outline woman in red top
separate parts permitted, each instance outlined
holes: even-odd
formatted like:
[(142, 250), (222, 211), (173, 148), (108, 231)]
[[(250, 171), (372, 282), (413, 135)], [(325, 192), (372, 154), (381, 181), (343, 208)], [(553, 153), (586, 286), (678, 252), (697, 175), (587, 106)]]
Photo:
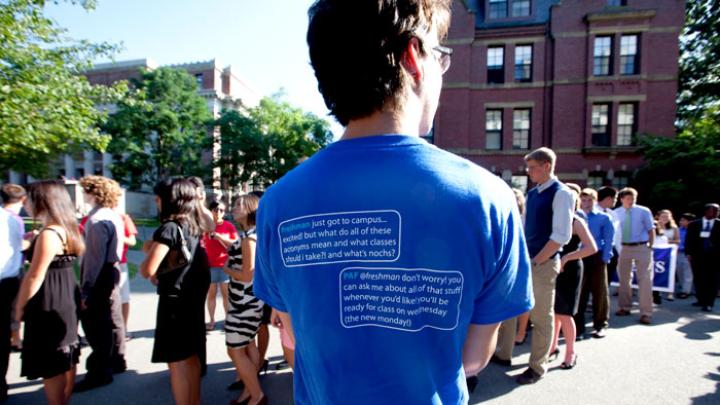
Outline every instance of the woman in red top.
[(222, 295), (223, 305), (226, 315), (228, 308), (228, 288), (229, 276), (222, 270), (228, 258), (227, 250), (238, 237), (237, 231), (234, 225), (223, 219), (226, 209), (225, 204), (219, 201), (213, 201), (209, 207), (216, 225), (214, 232), (205, 233), (203, 237), (203, 243), (208, 254), (211, 276), (211, 283), (208, 290), (207, 302), (207, 306), (209, 314), (209, 321), (206, 327), (207, 330), (213, 330), (215, 325), (215, 319), (216, 297), (219, 286)]

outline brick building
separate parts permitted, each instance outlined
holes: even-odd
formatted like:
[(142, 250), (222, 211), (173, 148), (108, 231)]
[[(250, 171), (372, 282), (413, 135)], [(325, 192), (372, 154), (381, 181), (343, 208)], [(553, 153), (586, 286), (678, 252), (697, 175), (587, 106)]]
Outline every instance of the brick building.
[(595, 187), (608, 184), (623, 187), (642, 164), (635, 142), (635, 134), (674, 136), (679, 48), (678, 37), (684, 23), (684, 0), (456, 0), (447, 45), (454, 49), (452, 65), (444, 78), (443, 91), (432, 137), (433, 143), (478, 163), (520, 188), (528, 186), (522, 156), (540, 146), (552, 147), (558, 154), (557, 174), (563, 180)]
[[(197, 79), (198, 87), (198, 93), (206, 100), (208, 109), (214, 116), (218, 118), (223, 108), (230, 108), (241, 109), (256, 106), (261, 97), (236, 75), (230, 65), (222, 66), (217, 60), (213, 60), (168, 66), (185, 70)], [(111, 177), (110, 166), (112, 159), (110, 154), (89, 150), (78, 153), (61, 156), (52, 166), (50, 172), (51, 177), (63, 176), (69, 179), (80, 178), (87, 174), (97, 174)], [(140, 59), (101, 64), (95, 65), (93, 69), (84, 74), (92, 85), (110, 85), (118, 81), (136, 79), (141, 78), (141, 71), (156, 69), (159, 65), (150, 59)], [(10, 182), (22, 184), (32, 182), (31, 178), (23, 174), (10, 171), (8, 177)], [(216, 141), (214, 150), (203, 152), (204, 159), (210, 162), (219, 152), (219, 143)], [(215, 132), (208, 135), (217, 137), (219, 133)], [(113, 107), (109, 105), (108, 109), (112, 112)]]

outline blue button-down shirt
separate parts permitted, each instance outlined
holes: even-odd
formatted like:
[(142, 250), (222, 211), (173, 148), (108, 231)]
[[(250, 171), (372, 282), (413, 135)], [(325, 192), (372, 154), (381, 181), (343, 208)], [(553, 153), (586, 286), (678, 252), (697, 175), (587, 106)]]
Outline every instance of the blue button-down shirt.
[(609, 262), (613, 255), (613, 242), (615, 234), (615, 231), (611, 216), (595, 208), (593, 208), (590, 212), (585, 214), (588, 224), (589, 229), (593, 237), (605, 263)]
[(622, 243), (640, 243), (649, 241), (649, 236), (648, 232), (655, 228), (651, 211), (646, 207), (638, 205), (634, 205), (630, 208), (631, 212), (631, 225), (630, 240), (622, 240), (626, 214), (626, 209), (621, 206), (615, 209), (619, 222), (619, 237)]
[(680, 227), (679, 229), (680, 241), (678, 249), (679, 252), (684, 252), (685, 248), (685, 241), (687, 232), (687, 228), (683, 227)]

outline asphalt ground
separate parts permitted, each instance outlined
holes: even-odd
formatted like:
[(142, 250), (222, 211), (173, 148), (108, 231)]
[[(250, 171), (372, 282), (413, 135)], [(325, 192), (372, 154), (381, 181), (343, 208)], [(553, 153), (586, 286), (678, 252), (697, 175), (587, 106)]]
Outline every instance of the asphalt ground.
[[(639, 324), (637, 310), (629, 317), (612, 317), (606, 338), (584, 340), (577, 343), (578, 363), (572, 371), (559, 369), (564, 354), (562, 345), (559, 359), (551, 363), (547, 375), (534, 385), (520, 386), (513, 379), (526, 368), (529, 356), (530, 340), (516, 348), (512, 367), (490, 364), (479, 376), (479, 383), (471, 398), (471, 403), (576, 405), (581, 404), (720, 404), (720, 300), (714, 313), (704, 313), (689, 305), (695, 300), (691, 299), (667, 301), (656, 307), (651, 327)], [(131, 283), (131, 310), (129, 329), (134, 336), (127, 344), (128, 371), (115, 376), (115, 381), (110, 385), (72, 396), (72, 404), (172, 404), (168, 370), (165, 364), (150, 363), (157, 301), (154, 286), (138, 276)], [(207, 404), (226, 403), (239, 393), (226, 391), (226, 386), (235, 379), (235, 371), (226, 353), (222, 323), (218, 323), (215, 330), (208, 334), (208, 372), (202, 381), (202, 402)], [(283, 359), (277, 330), (271, 327), (271, 340), (268, 356), (270, 363), (269, 372), (259, 378), (262, 386), (271, 404), (292, 404), (292, 374), (289, 369), (275, 370), (275, 366)], [(19, 354), (13, 352), (7, 377), (10, 388), (7, 405), (28, 405), (45, 403), (41, 380), (29, 381), (19, 376), (20, 366)], [(78, 381), (85, 372), (84, 363), (91, 349), (84, 347), (78, 370)], [(141, 253), (131, 251), (130, 262), (138, 262), (143, 258)], [(222, 315), (222, 307), (218, 301), (216, 313)]]

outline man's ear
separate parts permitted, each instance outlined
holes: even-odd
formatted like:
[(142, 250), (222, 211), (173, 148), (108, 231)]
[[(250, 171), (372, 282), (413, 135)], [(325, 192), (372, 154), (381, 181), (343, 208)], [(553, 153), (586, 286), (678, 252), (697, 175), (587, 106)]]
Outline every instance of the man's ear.
[(402, 54), (400, 63), (402, 68), (412, 77), (415, 82), (421, 81), (424, 73), (421, 67), (420, 61), (421, 57), (421, 46), (420, 41), (414, 37), (409, 40), (407, 45)]

